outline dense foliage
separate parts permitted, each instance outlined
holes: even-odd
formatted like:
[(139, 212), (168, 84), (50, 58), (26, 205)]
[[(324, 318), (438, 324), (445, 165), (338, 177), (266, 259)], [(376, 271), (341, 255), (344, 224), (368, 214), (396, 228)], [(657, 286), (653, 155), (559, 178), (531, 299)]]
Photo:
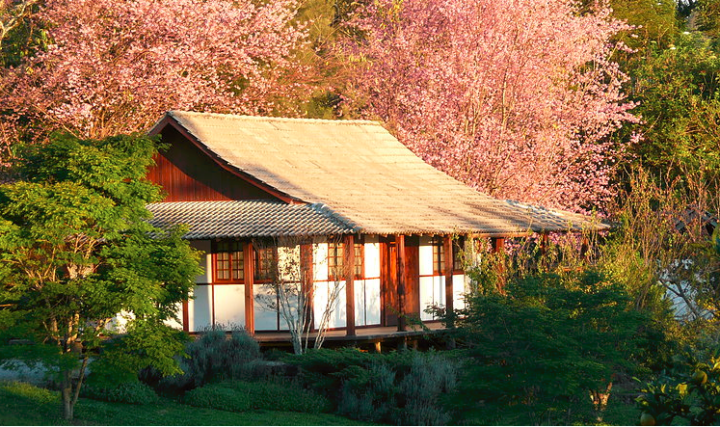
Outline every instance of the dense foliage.
[(301, 356), (292, 358), (290, 362), (300, 367), (300, 382), (326, 396), (335, 406), (340, 414), (351, 418), (374, 423), (404, 425), (443, 425), (451, 420), (452, 413), (446, 408), (445, 403), (454, 396), (457, 374), (457, 363), (438, 353), (407, 352), (384, 354), (361, 353), (353, 348), (341, 351), (321, 350), (310, 351)]
[[(143, 366), (152, 365), (167, 375), (179, 370), (172, 356), (183, 349), (179, 334), (162, 322), (175, 318), (177, 304), (188, 298), (198, 271), (197, 257), (187, 242), (181, 240), (182, 230), (162, 230), (152, 227), (146, 220), (150, 215), (144, 206), (158, 197), (158, 188), (143, 178), (156, 150), (154, 141), (146, 137), (119, 136), (100, 140), (84, 140), (57, 135), (46, 146), (31, 146), (15, 165), (16, 181), (0, 185), (0, 275), (3, 285), (0, 289), (0, 344), (5, 345), (11, 340), (23, 339), (29, 345), (4, 347), (6, 358), (39, 359), (57, 373), (63, 397), (65, 416), (70, 419), (92, 350), (107, 346), (98, 363), (121, 377), (133, 377)], [(106, 342), (107, 327), (119, 314), (125, 316), (127, 334), (118, 340)], [(72, 371), (79, 368), (79, 379)]]
[(521, 424), (534, 424), (546, 419), (553, 423), (568, 424), (576, 421), (589, 422), (594, 415), (592, 404), (594, 400), (597, 410), (602, 410), (618, 372), (633, 372), (632, 354), (638, 354), (639, 328), (645, 320), (639, 312), (631, 309), (631, 299), (622, 287), (608, 279), (599, 271), (590, 269), (561, 273), (535, 273), (520, 277), (510, 277), (502, 294), (497, 292), (496, 283), (481, 279), (481, 290), (468, 297), (467, 306), (458, 322), (457, 342), (468, 349), (466, 354), (472, 361), (464, 366), (457, 403), (475, 424), (498, 423), (492, 417), (514, 406)]
[(154, 404), (158, 402), (159, 398), (155, 391), (149, 386), (138, 381), (130, 381), (112, 385), (94, 385), (90, 382), (83, 387), (80, 396), (93, 399), (110, 402), (117, 402), (140, 405), (150, 404)]
[(677, 418), (683, 418), (683, 424), (696, 425), (717, 425), (720, 420), (720, 358), (717, 354), (717, 350), (712, 354), (690, 350), (683, 353), (676, 355), (673, 366), (668, 370), (663, 372), (653, 381), (644, 385), (637, 400), (638, 406), (643, 410), (640, 421), (642, 425), (669, 425)]

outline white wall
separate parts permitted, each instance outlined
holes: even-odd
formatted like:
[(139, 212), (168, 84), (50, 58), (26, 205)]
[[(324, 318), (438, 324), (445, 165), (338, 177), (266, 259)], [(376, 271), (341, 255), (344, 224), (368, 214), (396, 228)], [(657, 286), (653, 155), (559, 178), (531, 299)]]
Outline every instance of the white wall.
[(238, 327), (245, 327), (245, 285), (214, 285), (215, 315), (215, 320), (216, 324), (222, 324), (228, 330)]
[(199, 285), (194, 288), (193, 292), (194, 298), (189, 300), (188, 305), (188, 323), (190, 332), (198, 332), (211, 327), (212, 325), (212, 313), (211, 286), (207, 285)]
[(203, 273), (195, 277), (195, 283), (203, 283), (207, 284), (212, 282), (212, 257), (211, 250), (212, 246), (210, 240), (203, 240), (199, 241), (190, 241), (190, 246), (202, 252), (199, 264), (203, 271)]
[[(332, 310), (327, 328), (345, 328), (347, 323), (346, 314), (346, 302), (345, 281), (331, 282), (315, 282), (313, 305), (314, 315), (314, 327), (319, 328), (323, 314), (328, 310)], [(334, 304), (331, 305), (329, 300), (332, 293), (337, 293), (337, 297)]]
[(453, 305), (454, 309), (465, 309), (465, 304), (464, 295), (467, 291), (469, 284), (469, 278), (464, 275), (455, 274), (453, 277)]
[(261, 284), (257, 284), (253, 286), (254, 290), (254, 311), (255, 331), (278, 331), (277, 305), (277, 299), (275, 294), (270, 286)]
[(376, 236), (366, 236), (365, 239), (364, 249), (365, 255), (365, 269), (364, 273), (366, 278), (376, 278), (380, 277), (380, 259), (379, 238)]
[(420, 236), (419, 259), (419, 273), (421, 276), (433, 274), (433, 257), (432, 238), (428, 236)]

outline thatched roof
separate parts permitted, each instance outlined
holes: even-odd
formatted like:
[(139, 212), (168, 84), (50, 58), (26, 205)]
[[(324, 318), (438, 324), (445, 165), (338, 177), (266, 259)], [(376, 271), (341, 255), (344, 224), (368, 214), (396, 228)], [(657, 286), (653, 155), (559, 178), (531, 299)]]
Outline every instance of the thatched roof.
[[(295, 203), (322, 206), (325, 220), (341, 225), (341, 233), (396, 234), (438, 234), (467, 233), (490, 236), (519, 235), (534, 231), (558, 231), (588, 227), (607, 228), (580, 215), (531, 207), (497, 199), (476, 191), (425, 163), (376, 122), (268, 118), (172, 111), (152, 129), (151, 134), (160, 133), (167, 125), (180, 129), (199, 146), (235, 171), (285, 195)], [(187, 204), (175, 204), (176, 208), (191, 216)], [(243, 207), (241, 203), (234, 208), (239, 221)], [(206, 208), (220, 209), (224, 202), (216, 202)], [(258, 221), (268, 221), (268, 216), (259, 216)], [(208, 219), (216, 214), (205, 210)], [(306, 224), (299, 219), (297, 224)]]

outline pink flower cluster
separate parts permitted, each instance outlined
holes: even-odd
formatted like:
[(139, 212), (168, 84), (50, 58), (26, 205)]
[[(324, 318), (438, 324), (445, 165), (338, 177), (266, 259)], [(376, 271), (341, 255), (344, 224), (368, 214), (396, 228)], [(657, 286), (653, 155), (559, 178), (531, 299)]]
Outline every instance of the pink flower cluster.
[(66, 130), (79, 136), (98, 138), (110, 135), (145, 130), (167, 110), (174, 109), (252, 114), (272, 111), (272, 98), (282, 90), (277, 82), (291, 65), (292, 52), (306, 37), (305, 30), (291, 25), (299, 0), (278, 0), (262, 3), (251, 0), (46, 0), (43, 9), (33, 17), (48, 33), (51, 45), (19, 67), (5, 72), (0, 81), (0, 108), (15, 112), (16, 116), (44, 126), (43, 130)]
[(608, 138), (625, 122), (637, 120), (630, 112), (634, 105), (626, 102), (620, 86), (627, 78), (610, 58), (614, 49), (624, 48), (611, 42), (613, 36), (627, 25), (610, 18), (610, 9), (602, 5), (587, 13), (579, 13), (577, 2), (565, 0), (378, 0), (351, 23), (364, 32), (366, 38), (347, 47), (362, 66), (355, 82), (355, 100), (364, 100), (367, 117), (378, 117), (391, 125), (401, 141), (425, 160), (459, 180), (495, 196), (581, 211), (592, 206), (601, 206), (611, 194), (610, 184), (615, 162), (623, 149)]

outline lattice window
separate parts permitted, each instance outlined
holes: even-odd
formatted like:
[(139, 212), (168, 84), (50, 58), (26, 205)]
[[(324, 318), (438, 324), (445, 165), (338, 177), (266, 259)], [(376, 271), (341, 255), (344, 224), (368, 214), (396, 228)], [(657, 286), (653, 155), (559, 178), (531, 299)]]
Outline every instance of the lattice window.
[(354, 275), (355, 279), (364, 279), (364, 245), (361, 243), (354, 243)]
[(329, 274), (328, 279), (332, 281), (339, 281), (345, 279), (344, 274), (344, 247), (342, 243), (328, 243), (328, 260)]
[(243, 282), (244, 278), (244, 255), (242, 243), (237, 241), (221, 241), (216, 243), (214, 257), (214, 280), (217, 282)]
[(433, 254), (433, 274), (437, 276), (437, 275), (441, 275), (444, 270), (445, 255), (444, 250), (443, 240), (441, 237), (437, 237), (432, 240)]
[(254, 271), (254, 276), (255, 282), (271, 282), (274, 278), (277, 265), (277, 255), (274, 247), (268, 247), (266, 248), (255, 248)]

